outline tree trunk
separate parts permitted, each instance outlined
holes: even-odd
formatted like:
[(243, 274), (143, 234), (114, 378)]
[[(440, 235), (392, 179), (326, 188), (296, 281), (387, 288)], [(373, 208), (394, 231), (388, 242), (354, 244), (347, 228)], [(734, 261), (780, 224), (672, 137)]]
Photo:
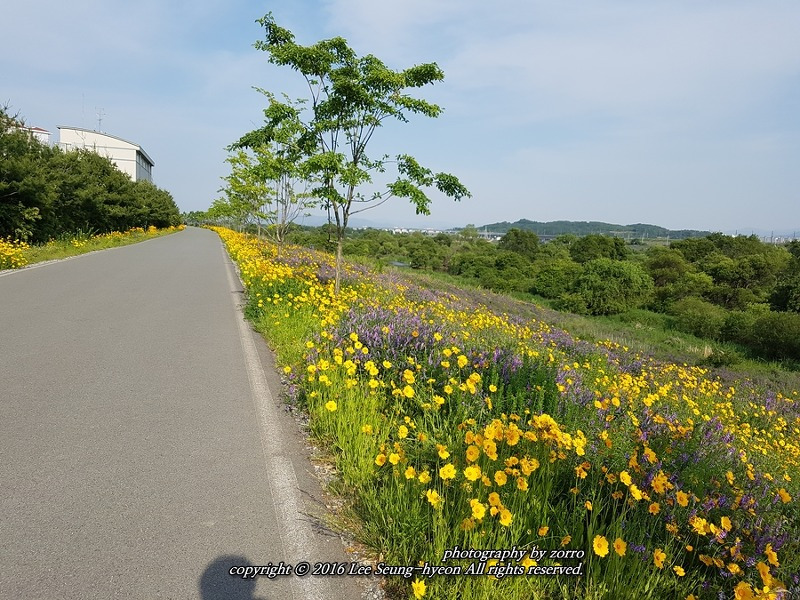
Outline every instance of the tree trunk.
[(336, 258), (335, 273), (335, 282), (334, 293), (338, 296), (340, 289), (340, 285), (342, 265), (342, 255), (343, 239), (340, 235), (337, 240)]

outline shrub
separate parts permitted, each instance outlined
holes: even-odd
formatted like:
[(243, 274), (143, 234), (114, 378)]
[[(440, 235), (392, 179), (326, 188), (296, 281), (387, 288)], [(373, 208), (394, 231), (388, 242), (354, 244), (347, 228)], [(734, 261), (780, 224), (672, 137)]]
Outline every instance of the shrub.
[(756, 351), (769, 358), (800, 360), (800, 314), (783, 312), (770, 312), (754, 320), (750, 343)]
[(581, 272), (581, 266), (571, 260), (565, 260), (561, 259), (550, 262), (539, 271), (535, 277), (530, 292), (547, 298), (554, 299), (559, 297), (570, 289)]
[(728, 314), (727, 310), (696, 297), (688, 297), (676, 302), (671, 306), (670, 311), (676, 318), (676, 325), (679, 330), (704, 338), (719, 339)]
[(587, 262), (568, 294), (561, 299), (564, 305), (580, 306), (577, 296), (585, 304), (587, 313), (594, 315), (606, 315), (617, 314), (643, 305), (652, 297), (653, 283), (649, 275), (638, 264), (601, 258)]

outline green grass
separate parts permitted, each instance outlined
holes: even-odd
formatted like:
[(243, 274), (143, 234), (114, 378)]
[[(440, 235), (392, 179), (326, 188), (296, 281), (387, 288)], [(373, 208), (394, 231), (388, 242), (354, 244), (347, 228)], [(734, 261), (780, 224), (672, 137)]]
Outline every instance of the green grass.
[(547, 299), (522, 292), (500, 294), (487, 290), (453, 275), (387, 267), (398, 275), (425, 288), (461, 295), (466, 291), (480, 298), (481, 303), (494, 310), (525, 318), (536, 318), (566, 330), (574, 337), (591, 342), (608, 340), (662, 361), (721, 368), (741, 376), (782, 389), (797, 389), (800, 385), (800, 366), (795, 363), (771, 361), (747, 357), (747, 350), (735, 344), (704, 339), (675, 329), (671, 316), (642, 309), (637, 309), (618, 315), (602, 317), (590, 317), (554, 310)]
[(142, 241), (174, 233), (178, 229), (170, 228), (151, 231), (136, 229), (123, 233), (115, 232), (111, 234), (99, 235), (91, 235), (81, 232), (68, 236), (62, 236), (45, 244), (33, 246), (26, 249), (23, 254), (28, 264), (33, 264), (46, 261), (63, 259), (101, 250), (133, 244)]

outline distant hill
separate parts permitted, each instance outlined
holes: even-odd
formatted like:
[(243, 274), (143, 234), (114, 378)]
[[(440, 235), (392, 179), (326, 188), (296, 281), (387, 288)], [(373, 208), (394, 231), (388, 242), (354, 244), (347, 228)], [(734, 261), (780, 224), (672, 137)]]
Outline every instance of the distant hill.
[(513, 223), (503, 222), (481, 225), (478, 230), (503, 234), (513, 228), (531, 231), (541, 236), (553, 236), (565, 234), (572, 234), (580, 236), (592, 234), (610, 235), (627, 238), (656, 238), (683, 239), (693, 237), (701, 237), (709, 235), (711, 231), (685, 230), (671, 230), (658, 226), (646, 224), (638, 224), (622, 225), (591, 221), (562, 221), (540, 222), (521, 219)]

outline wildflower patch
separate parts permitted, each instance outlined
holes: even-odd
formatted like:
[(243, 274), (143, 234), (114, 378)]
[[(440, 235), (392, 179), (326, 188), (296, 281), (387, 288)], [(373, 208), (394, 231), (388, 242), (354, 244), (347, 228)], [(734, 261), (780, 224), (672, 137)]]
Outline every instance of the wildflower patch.
[[(278, 348), (292, 400), (308, 410), (312, 432), (329, 446), (353, 508), (361, 520), (359, 538), (382, 553), (384, 566), (406, 567), (402, 573), (384, 573), (397, 588), (416, 598), (556, 597), (577, 598), (774, 598), (800, 582), (800, 409), (797, 390), (771, 389), (699, 367), (657, 362), (611, 342), (587, 343), (545, 323), (493, 312), (468, 297), (420, 289), (390, 273), (377, 274), (357, 265), (347, 265), (341, 293), (335, 294), (329, 277), (332, 256), (302, 248), (273, 246), (229, 230), (216, 229), (239, 265), (248, 294), (248, 314)], [(524, 558), (443, 558), (457, 548), (498, 552), (529, 549)], [(459, 566), (461, 573), (446, 575), (437, 568)]]

